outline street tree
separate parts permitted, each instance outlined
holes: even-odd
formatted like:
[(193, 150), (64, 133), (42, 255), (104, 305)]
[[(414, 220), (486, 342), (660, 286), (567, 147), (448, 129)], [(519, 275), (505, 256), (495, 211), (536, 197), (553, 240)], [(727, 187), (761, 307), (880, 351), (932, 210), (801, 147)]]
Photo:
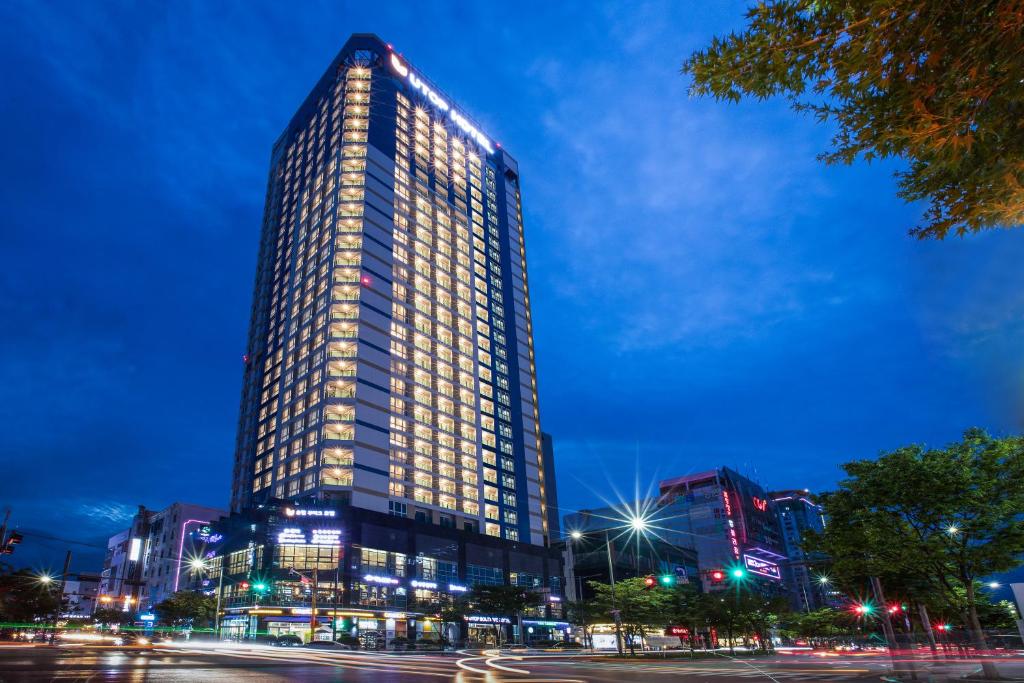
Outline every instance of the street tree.
[[(482, 612), (488, 615), (507, 618), (511, 621), (528, 608), (539, 604), (543, 598), (537, 593), (525, 587), (505, 585), (475, 585), (469, 597), (470, 603)], [(497, 646), (502, 644), (502, 631), (501, 624), (493, 623)]]
[(609, 622), (609, 615), (598, 602), (591, 600), (577, 600), (565, 603), (567, 618), (582, 630), (584, 647), (593, 647), (593, 633), (595, 625)]
[(469, 602), (465, 596), (457, 595), (442, 605), (438, 614), (442, 625), (442, 641), (448, 641), (449, 626), (454, 626), (457, 632), (461, 634), (465, 618), (470, 609)]
[(201, 627), (208, 626), (213, 619), (216, 608), (215, 598), (191, 591), (178, 591), (156, 605), (154, 609), (161, 621), (168, 626), (186, 626)]
[(631, 654), (635, 654), (636, 645), (646, 637), (649, 626), (665, 626), (670, 617), (672, 601), (668, 590), (647, 587), (644, 578), (637, 577), (617, 581), (614, 586), (592, 581), (588, 583), (595, 592), (595, 602), (603, 614), (611, 616), (614, 609), (619, 612), (622, 630)]
[[(833, 573), (843, 578), (873, 572), (910, 575), (934, 591), (932, 597), (960, 615), (979, 651), (987, 648), (978, 613), (978, 580), (1016, 567), (1024, 550), (1024, 437), (992, 438), (981, 429), (967, 430), (961, 441), (938, 450), (912, 445), (882, 454), (877, 460), (857, 460), (843, 466), (848, 477), (840, 482), (839, 489), (821, 497), (829, 522), (822, 535), (808, 538), (807, 547), (828, 553), (833, 559)], [(995, 666), (987, 661), (983, 663), (985, 678), (998, 678)]]
[(831, 121), (836, 127), (831, 150), (820, 156), (827, 163), (897, 157), (908, 163), (897, 175), (900, 198), (928, 202), (923, 221), (910, 232), (920, 238), (940, 238), (997, 227), (1016, 227), (1024, 222), (1024, 81), (1024, 17), (1018, 0), (863, 0), (769, 0), (756, 3), (746, 12), (747, 29), (717, 38), (685, 61), (682, 70), (692, 76), (691, 94), (735, 102), (746, 96), (762, 99), (778, 95), (786, 96), (798, 111), (811, 113), (819, 122)]

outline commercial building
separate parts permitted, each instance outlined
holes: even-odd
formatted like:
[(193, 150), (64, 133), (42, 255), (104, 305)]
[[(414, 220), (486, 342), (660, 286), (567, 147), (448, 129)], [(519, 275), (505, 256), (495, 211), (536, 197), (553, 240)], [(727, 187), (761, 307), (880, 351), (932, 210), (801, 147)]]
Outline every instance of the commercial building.
[(126, 611), (146, 611), (179, 589), (195, 588), (195, 577), (189, 570), (188, 561), (198, 555), (199, 549), (208, 539), (211, 523), (228, 513), (224, 510), (186, 503), (177, 502), (157, 512), (140, 505), (128, 529), (110, 537), (100, 581), (97, 600), (102, 607), (119, 607)]
[(676, 584), (693, 583), (696, 589), (700, 590), (698, 559), (694, 549), (673, 544), (659, 538), (662, 532), (641, 534), (632, 531), (617, 518), (622, 515), (613, 508), (590, 509), (564, 516), (564, 525), (568, 533), (565, 539), (555, 545), (564, 553), (567, 599), (571, 601), (592, 599), (595, 595), (588, 582), (610, 583), (614, 572), (615, 581), (629, 578), (652, 576), (671, 576)]
[(765, 594), (784, 594), (787, 590), (782, 569), (786, 561), (782, 536), (773, 502), (764, 487), (729, 468), (722, 468), (662, 481), (659, 486), (660, 498), (654, 518), (662, 520), (658, 525), (667, 529), (661, 535), (672, 544), (695, 548), (698, 557), (702, 586), (707, 591), (723, 589), (728, 582), (722, 580), (723, 575), (741, 569)]
[(101, 575), (96, 574), (78, 573), (68, 575), (62, 586), (62, 616), (69, 619), (86, 619), (96, 610)]
[[(548, 497), (554, 495), (550, 458), (542, 448), (517, 162), (402, 55), (374, 35), (356, 34), (347, 41), (275, 143), (272, 152), (245, 365), (232, 492), (232, 517), (213, 529), (225, 539), (210, 546), (216, 566), (225, 554), (225, 625), (232, 634), (289, 629), (287, 619), (323, 609), (311, 599), (320, 590), (357, 618), (354, 631), (390, 637), (433, 636), (427, 609), (475, 584), (529, 585), (545, 595), (544, 615), (561, 594), (559, 555), (549, 549)], [(241, 585), (265, 587), (258, 608), (247, 602)], [(304, 590), (314, 572), (319, 589)]]
[[(569, 626), (562, 620), (562, 568), (559, 550), (514, 542), (412, 519), (348, 506), (303, 506), (274, 501), (250, 511), (233, 515), (214, 525), (217, 540), (208, 546), (208, 584), (222, 589), (222, 635), (241, 639), (258, 634), (295, 634), (306, 640), (356, 636), (366, 648), (382, 647), (396, 638), (483, 642), (493, 637), (493, 622), (505, 623), (506, 637), (562, 637)], [(441, 623), (440, 609), (478, 585), (509, 585), (524, 587), (539, 597), (521, 616), (521, 625), (509, 616), (470, 612), (461, 623)], [(221, 563), (228, 569), (221, 577)]]
[(331, 501), (540, 546), (547, 544), (546, 475), (543, 462), (517, 162), (419, 71), (375, 35), (355, 34), (347, 41), (273, 147), (246, 358), (231, 508), (237, 512), (274, 499)]
[(784, 551), (787, 559), (783, 566), (790, 592), (793, 609), (799, 611), (809, 611), (838, 603), (838, 595), (828, 585), (819, 581), (823, 565), (827, 562), (827, 557), (806, 552), (801, 546), (808, 532), (819, 533), (824, 531), (825, 521), (822, 507), (815, 502), (807, 489), (770, 492), (782, 535)]

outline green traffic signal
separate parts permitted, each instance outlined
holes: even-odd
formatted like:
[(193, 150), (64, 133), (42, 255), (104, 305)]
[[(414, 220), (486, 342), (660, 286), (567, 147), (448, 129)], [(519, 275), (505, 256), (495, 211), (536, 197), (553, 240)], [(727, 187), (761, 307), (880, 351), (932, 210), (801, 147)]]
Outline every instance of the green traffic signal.
[(267, 583), (259, 582), (252, 585), (253, 591), (260, 593), (265, 592), (268, 588)]
[(676, 577), (671, 574), (664, 574), (659, 577), (659, 583), (663, 586), (671, 586), (675, 585), (676, 581)]
[(733, 578), (742, 579), (746, 577), (746, 572), (743, 568), (737, 567), (732, 569), (730, 573)]

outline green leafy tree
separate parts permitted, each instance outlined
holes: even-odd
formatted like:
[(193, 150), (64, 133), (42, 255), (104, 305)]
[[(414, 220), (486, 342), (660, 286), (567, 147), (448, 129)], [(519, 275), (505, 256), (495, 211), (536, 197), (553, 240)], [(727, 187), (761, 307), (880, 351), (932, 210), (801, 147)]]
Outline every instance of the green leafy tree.
[(181, 626), (190, 625), (196, 627), (208, 626), (213, 620), (216, 607), (216, 602), (214, 597), (191, 591), (178, 591), (156, 605), (154, 609), (162, 623), (171, 626)]
[(809, 612), (792, 612), (786, 615), (783, 621), (786, 630), (796, 637), (801, 637), (819, 641), (833, 639), (854, 634), (857, 626), (855, 615), (849, 611), (825, 607)]
[(26, 569), (8, 571), (0, 574), (0, 619), (10, 622), (27, 623), (52, 618), (62, 605), (59, 595), (59, 582), (53, 581), (46, 583), (41, 582), (38, 575)]
[(598, 603), (593, 600), (577, 600), (566, 604), (567, 618), (582, 629), (585, 647), (593, 647), (593, 630), (595, 625), (601, 623), (607, 623), (609, 616), (608, 612)]
[[(487, 615), (503, 617), (513, 620), (526, 609), (541, 602), (541, 595), (524, 587), (505, 585), (478, 585), (473, 587), (469, 600), (474, 607)], [(497, 644), (501, 646), (503, 629), (500, 624), (493, 624)]]
[(646, 588), (645, 579), (637, 577), (616, 582), (614, 588), (610, 585), (597, 582), (588, 582), (596, 594), (594, 601), (599, 607), (599, 611), (606, 615), (612, 615), (613, 609), (619, 612), (623, 634), (631, 654), (635, 654), (636, 645), (647, 635), (648, 627), (655, 625), (664, 626), (670, 617), (672, 602), (669, 590), (658, 588)]
[(447, 641), (448, 626), (454, 626), (460, 633), (464, 622), (464, 618), (470, 610), (469, 602), (465, 596), (454, 596), (451, 600), (444, 604), (441, 608), (438, 614), (442, 625), (442, 640)]
[(690, 93), (735, 102), (748, 95), (759, 99), (787, 95), (796, 109), (837, 125), (832, 150), (821, 156), (828, 163), (899, 156), (909, 162), (906, 170), (897, 173), (900, 197), (928, 203), (923, 223), (911, 231), (920, 238), (942, 238), (952, 231), (959, 235), (995, 227), (1014, 227), (1024, 223), (1024, 84), (1024, 50), (1024, 17), (1018, 0), (766, 0), (747, 10), (747, 30), (716, 39), (686, 60), (682, 69), (694, 77)]
[[(937, 601), (948, 610), (959, 613), (978, 649), (987, 649), (978, 610), (978, 582), (982, 577), (1015, 568), (1024, 550), (1024, 437), (992, 438), (980, 429), (967, 430), (961, 441), (939, 450), (910, 445), (884, 454), (876, 460), (860, 460), (843, 465), (848, 477), (840, 482), (839, 490), (823, 495), (822, 502), (831, 522), (821, 536), (809, 538), (807, 544), (832, 556), (834, 573), (845, 579), (865, 573), (912, 576), (916, 585), (928, 587), (932, 594), (913, 598)], [(994, 663), (983, 662), (985, 678), (998, 678)]]

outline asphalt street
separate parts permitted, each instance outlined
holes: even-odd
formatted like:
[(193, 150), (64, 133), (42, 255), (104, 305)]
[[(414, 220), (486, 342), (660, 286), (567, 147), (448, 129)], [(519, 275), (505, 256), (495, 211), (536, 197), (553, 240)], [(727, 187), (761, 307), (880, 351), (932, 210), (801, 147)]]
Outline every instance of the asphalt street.
[(712, 681), (716, 683), (762, 681), (790, 682), (807, 681), (880, 681), (886, 670), (884, 659), (825, 660), (809, 657), (690, 660), (621, 661), (584, 655), (479, 651), (444, 654), (400, 654), (349, 652), (322, 652), (254, 646), (221, 645), (196, 647), (178, 646), (130, 647), (80, 645), (49, 646), (0, 646), (0, 681), (345, 681), (371, 681), (378, 683), (434, 680), (464, 682), (530, 681), (534, 683), (589, 681)]

